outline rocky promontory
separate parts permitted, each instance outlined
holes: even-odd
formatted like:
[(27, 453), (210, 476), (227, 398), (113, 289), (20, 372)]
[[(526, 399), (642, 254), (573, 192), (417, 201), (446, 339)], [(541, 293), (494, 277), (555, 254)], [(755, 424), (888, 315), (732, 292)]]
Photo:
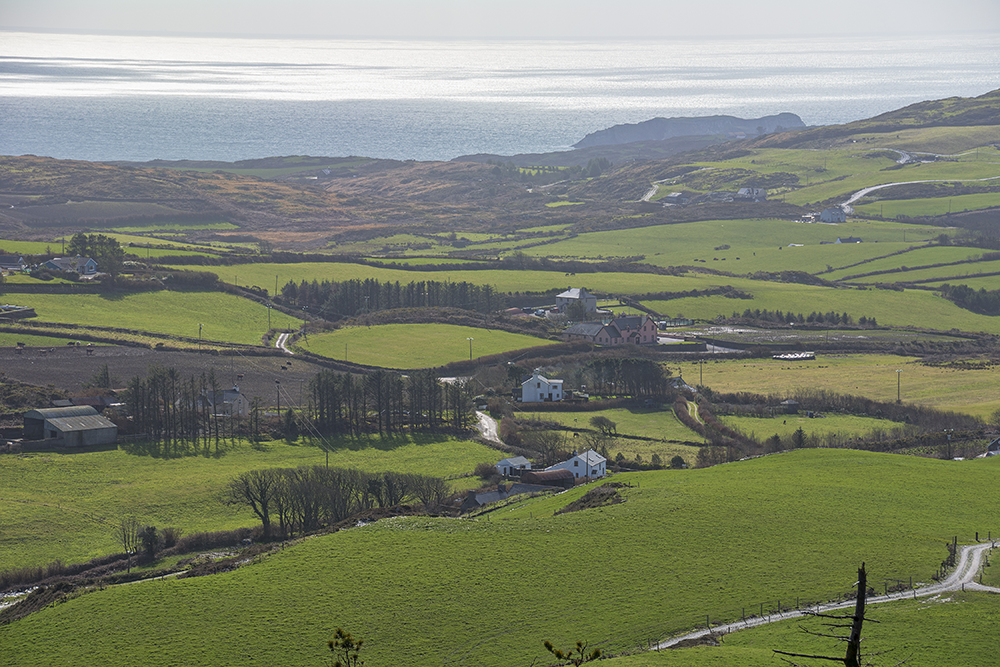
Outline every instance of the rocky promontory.
[(800, 117), (793, 113), (787, 112), (755, 119), (743, 119), (732, 116), (722, 115), (698, 117), (655, 118), (635, 124), (622, 124), (588, 134), (580, 141), (573, 145), (574, 148), (586, 148), (595, 146), (623, 144), (644, 141), (660, 141), (678, 137), (708, 135), (739, 135), (754, 136), (793, 129), (801, 129), (807, 127)]

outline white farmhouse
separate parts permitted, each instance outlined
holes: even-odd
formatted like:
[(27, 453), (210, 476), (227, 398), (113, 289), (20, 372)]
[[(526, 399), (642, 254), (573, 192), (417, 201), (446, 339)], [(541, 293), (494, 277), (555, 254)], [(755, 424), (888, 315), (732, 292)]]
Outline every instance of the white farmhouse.
[(542, 376), (537, 368), (532, 376), (522, 382), (521, 400), (523, 403), (559, 401), (563, 399), (563, 380), (559, 379), (548, 379)]
[(568, 470), (574, 473), (574, 477), (579, 478), (583, 477), (596, 478), (604, 477), (606, 474), (606, 458), (591, 449), (581, 454), (576, 454), (566, 461), (550, 466), (545, 470)]

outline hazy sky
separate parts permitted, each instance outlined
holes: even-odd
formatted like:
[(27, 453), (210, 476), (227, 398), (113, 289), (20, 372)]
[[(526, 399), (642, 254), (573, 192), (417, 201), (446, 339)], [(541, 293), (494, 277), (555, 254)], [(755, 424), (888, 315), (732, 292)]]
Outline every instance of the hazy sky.
[(0, 0), (0, 28), (60, 31), (177, 33), (288, 36), (376, 37), (530, 38), (724, 36), (875, 34), (884, 35), (1000, 31), (1000, 0), (657, 0), (173, 0), (150, 2), (143, 0)]

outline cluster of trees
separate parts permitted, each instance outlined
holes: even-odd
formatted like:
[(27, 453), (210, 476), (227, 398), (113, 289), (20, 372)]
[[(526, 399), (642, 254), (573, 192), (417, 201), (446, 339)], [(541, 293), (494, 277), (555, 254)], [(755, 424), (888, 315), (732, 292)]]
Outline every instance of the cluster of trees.
[(262, 523), (263, 538), (268, 539), (276, 535), (281, 538), (314, 531), (324, 525), (332, 525), (364, 510), (376, 507), (386, 508), (418, 500), (429, 510), (439, 507), (450, 492), (443, 478), (391, 472), (368, 473), (357, 470), (312, 466), (295, 468), (277, 468), (253, 470), (239, 474), (230, 481), (224, 492), (224, 503), (251, 510)]
[[(734, 311), (731, 319), (735, 320), (785, 324), (826, 324), (851, 326), (855, 324), (855, 318), (847, 312), (839, 313), (832, 311), (825, 313), (813, 311), (808, 315), (790, 312), (784, 313), (779, 310), (774, 311), (755, 309), (745, 309), (742, 314)], [(861, 316), (856, 323), (863, 327), (876, 327), (877, 323), (874, 317)]]
[(113, 283), (121, 273), (125, 258), (125, 252), (116, 239), (102, 234), (95, 234), (89, 235), (81, 232), (74, 235), (66, 247), (67, 256), (75, 256), (90, 257), (96, 261), (99, 271), (109, 274)]
[(966, 285), (957, 285), (953, 286), (946, 284), (940, 287), (940, 292), (943, 297), (951, 301), (960, 307), (976, 313), (991, 316), (1000, 315), (1000, 290), (987, 290), (983, 288), (976, 290)]
[(131, 420), (128, 430), (147, 435), (153, 443), (164, 446), (164, 454), (176, 456), (185, 453), (190, 443), (208, 453), (213, 444), (217, 454), (222, 443), (233, 442), (237, 437), (246, 435), (245, 427), (249, 426), (253, 437), (257, 437), (260, 426), (260, 401), (256, 397), (251, 404), (251, 417), (248, 425), (228, 415), (219, 414), (206, 399), (211, 391), (213, 396), (222, 396), (222, 388), (212, 369), (198, 376), (193, 375), (185, 379), (175, 368), (165, 368), (157, 365), (150, 368), (146, 377), (133, 377), (128, 383), (124, 401)]
[(356, 280), (342, 282), (318, 281), (287, 282), (281, 290), (281, 297), (285, 302), (301, 307), (306, 307), (322, 315), (325, 319), (334, 320), (382, 310), (422, 307), (450, 307), (485, 313), (501, 310), (505, 305), (505, 298), (491, 286), (462, 282), (419, 281), (402, 285), (398, 282), (384, 282), (374, 279)]
[(364, 377), (324, 370), (309, 380), (310, 419), (320, 433), (360, 433), (375, 430), (379, 433), (398, 431), (405, 427), (415, 430), (449, 427), (459, 430), (467, 428), (472, 418), (473, 407), (467, 384), (460, 382), (442, 383), (431, 369), (418, 370), (406, 377), (390, 371), (379, 369)]
[(670, 371), (654, 361), (641, 358), (605, 357), (592, 360), (586, 364), (585, 371), (591, 382), (592, 391), (599, 394), (610, 393), (626, 394), (636, 397), (659, 396), (667, 394), (670, 388), (669, 383)]

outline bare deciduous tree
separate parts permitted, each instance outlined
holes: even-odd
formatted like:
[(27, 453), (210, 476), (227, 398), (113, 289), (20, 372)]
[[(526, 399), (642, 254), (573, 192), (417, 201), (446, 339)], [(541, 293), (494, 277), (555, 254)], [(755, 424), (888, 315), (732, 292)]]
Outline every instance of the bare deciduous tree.
[(117, 542), (128, 556), (127, 567), (127, 572), (130, 572), (132, 555), (137, 551), (141, 542), (141, 538), (142, 524), (135, 516), (127, 515), (121, 517), (114, 527), (114, 535)]

